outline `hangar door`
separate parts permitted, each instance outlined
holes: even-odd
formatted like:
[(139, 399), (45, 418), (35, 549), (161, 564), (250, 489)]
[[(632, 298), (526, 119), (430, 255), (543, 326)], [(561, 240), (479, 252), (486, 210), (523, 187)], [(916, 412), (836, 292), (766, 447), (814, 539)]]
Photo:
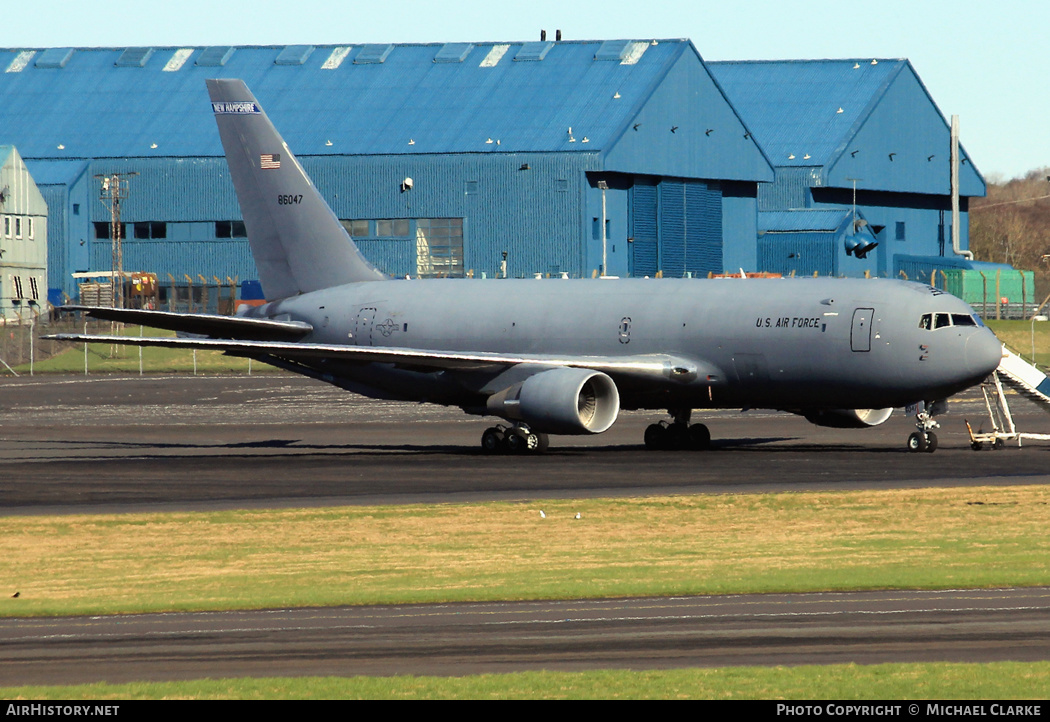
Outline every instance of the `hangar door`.
[(651, 276), (662, 270), (664, 277), (684, 277), (687, 273), (705, 278), (709, 272), (722, 273), (722, 206), (721, 189), (718, 182), (663, 180), (658, 183), (637, 182), (631, 189), (631, 233), (633, 240), (630, 260), (632, 277)]

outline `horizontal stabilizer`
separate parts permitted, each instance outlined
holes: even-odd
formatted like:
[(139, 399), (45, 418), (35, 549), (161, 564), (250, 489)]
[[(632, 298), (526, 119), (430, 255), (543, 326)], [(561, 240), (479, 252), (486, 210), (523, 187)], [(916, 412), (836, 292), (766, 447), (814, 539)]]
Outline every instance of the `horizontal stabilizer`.
[(522, 364), (548, 368), (567, 367), (591, 369), (604, 372), (615, 379), (664, 380), (678, 384), (719, 385), (724, 383), (723, 374), (713, 367), (683, 358), (664, 354), (629, 356), (566, 356), (542, 354), (522, 355), (479, 352), (453, 352), (391, 347), (365, 347), (341, 345), (240, 340), (106, 336), (79, 334), (54, 334), (43, 338), (56, 341), (178, 348), (220, 350), (232, 355), (257, 358), (272, 356), (293, 360), (318, 358), (365, 363), (390, 363), (400, 367), (431, 371), (500, 369)]
[(314, 329), (310, 324), (301, 322), (206, 314), (184, 314), (151, 310), (67, 305), (59, 308), (60, 311), (75, 311), (85, 313), (94, 318), (122, 323), (148, 326), (183, 333), (188, 333), (223, 339), (238, 339), (252, 341), (278, 340), (293, 341), (307, 336)]

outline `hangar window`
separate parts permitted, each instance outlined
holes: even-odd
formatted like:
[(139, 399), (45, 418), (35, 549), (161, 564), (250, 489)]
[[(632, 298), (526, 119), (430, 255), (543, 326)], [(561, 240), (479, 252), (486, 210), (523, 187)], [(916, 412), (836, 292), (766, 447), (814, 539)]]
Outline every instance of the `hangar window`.
[[(105, 239), (107, 240), (111, 238), (111, 224), (107, 222), (94, 222), (95, 238), (100, 240)], [(120, 223), (120, 234), (122, 238), (126, 238), (126, 223)]]
[(14, 217), (14, 230), (15, 238), (20, 239), (23, 237), (22, 224), (22, 217)]
[(411, 236), (410, 223), (408, 219), (381, 219), (376, 221), (376, 235), (383, 237), (395, 237), (406, 238)]
[(247, 237), (246, 228), (243, 221), (215, 221), (215, 234), (216, 238), (243, 238)]
[(352, 238), (365, 237), (369, 236), (369, 220), (341, 220), (342, 224), (348, 233)]
[(906, 227), (905, 222), (896, 222), (895, 240), (900, 241), (906, 241)]
[(154, 239), (163, 239), (167, 237), (166, 232), (166, 223), (162, 222), (137, 222), (133, 224), (134, 238), (143, 240)]
[(10, 238), (12, 234), (11, 231), (11, 216), (3, 216), (4, 236)]
[(437, 219), (417, 219), (416, 224), (417, 274), (421, 277), (464, 277), (463, 230), (463, 218), (439, 218)]
[(409, 275), (417, 277), (464, 277), (464, 218), (424, 218), (420, 219), (374, 219), (340, 220), (366, 258), (384, 271), (397, 276)]

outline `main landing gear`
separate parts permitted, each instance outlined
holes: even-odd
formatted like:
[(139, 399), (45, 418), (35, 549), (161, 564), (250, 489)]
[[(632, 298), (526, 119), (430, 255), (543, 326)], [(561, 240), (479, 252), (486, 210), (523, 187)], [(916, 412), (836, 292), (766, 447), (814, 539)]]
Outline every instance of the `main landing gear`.
[(706, 450), (710, 448), (711, 437), (708, 428), (703, 423), (689, 424), (691, 409), (668, 411), (673, 418), (672, 422), (662, 421), (650, 425), (645, 429), (644, 440), (646, 448), (652, 450)]
[(548, 448), (549, 442), (547, 434), (534, 432), (527, 426), (523, 424), (511, 427), (506, 427), (498, 423), (497, 425), (484, 430), (481, 440), (482, 449), (487, 453), (492, 454), (500, 453), (507, 454), (529, 454), (544, 453)]
[(932, 429), (939, 428), (939, 424), (932, 417), (944, 409), (937, 404), (942, 402), (929, 402), (922, 405), (922, 410), (916, 413), (916, 426), (918, 430), (909, 435), (907, 442), (907, 447), (909, 451), (914, 453), (923, 452), (931, 453), (935, 451), (938, 445), (938, 439)]

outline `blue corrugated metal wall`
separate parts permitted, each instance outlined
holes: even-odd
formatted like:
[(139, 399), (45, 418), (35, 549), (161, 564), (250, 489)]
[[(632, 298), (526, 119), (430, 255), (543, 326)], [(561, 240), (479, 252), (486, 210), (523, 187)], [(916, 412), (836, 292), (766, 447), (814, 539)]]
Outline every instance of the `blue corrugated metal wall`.
[[(597, 154), (543, 154), (475, 154), (403, 156), (303, 157), (300, 161), (338, 217), (345, 219), (464, 218), (465, 267), (493, 277), (506, 250), (511, 276), (564, 271), (576, 276), (586, 275), (580, 227), (584, 213), (579, 185), (586, 171), (597, 169)], [(256, 271), (245, 239), (216, 239), (214, 221), (240, 219), (240, 209), (223, 158), (199, 159), (135, 159), (94, 161), (90, 174), (135, 172), (121, 218), (129, 226), (124, 244), (125, 268), (175, 275), (253, 278)], [(362, 252), (382, 269), (395, 275), (416, 274), (414, 241), (362, 241)], [(112, 262), (109, 239), (97, 239), (89, 226), (90, 268), (57, 270), (52, 282), (72, 295), (71, 270), (108, 270)], [(92, 184), (83, 184), (75, 201), (81, 203), (90, 222), (109, 222), (108, 210), (92, 195), (98, 191)], [(145, 221), (168, 222), (168, 237), (162, 241), (134, 239), (132, 224)], [(414, 179), (412, 191), (402, 192), (400, 186), (406, 176)]]
[(723, 224), (721, 188), (717, 182), (703, 183), (691, 182), (686, 184), (686, 217), (687, 221), (686, 244), (686, 271), (694, 277), (703, 277), (711, 273), (719, 273), (723, 271)]
[(814, 184), (813, 179), (815, 174), (819, 179), (820, 168), (802, 167), (781, 167), (776, 169), (775, 180), (771, 183), (758, 183), (758, 202), (760, 211), (769, 211), (806, 208), (812, 205), (810, 189)]
[[(301, 161), (339, 218), (357, 219), (382, 218), (464, 218), (465, 267), (492, 277), (499, 267), (503, 250), (508, 252), (508, 272), (512, 277), (566, 271), (577, 277), (590, 273), (584, 266), (584, 245), (591, 231), (583, 203), (582, 187), (586, 172), (599, 169), (597, 154), (538, 153), (534, 154), (486, 154), (398, 156), (361, 156), (349, 158), (311, 157)], [(413, 178), (413, 190), (400, 192), (405, 176)]]
[(37, 186), (48, 205), (47, 241), (49, 254), (47, 271), (48, 275), (47, 281), (49, 288), (62, 288), (62, 279), (68, 275), (65, 250), (65, 240), (69, 234), (65, 216), (66, 200), (65, 188), (61, 186)]
[(765, 233), (758, 238), (758, 266), (761, 271), (780, 273), (786, 276), (795, 275), (810, 275), (816, 273), (822, 276), (834, 275), (836, 254), (838, 250), (838, 234), (819, 232), (800, 232), (796, 233)]
[(654, 276), (659, 269), (659, 226), (657, 222), (658, 204), (657, 185), (639, 182), (632, 187), (630, 208), (632, 233), (633, 238), (629, 273), (634, 277)]
[(711, 272), (720, 273), (723, 269), (723, 228), (721, 188), (717, 182), (689, 181), (663, 179), (656, 185), (639, 180), (632, 189), (631, 212), (634, 238), (631, 274), (635, 276), (653, 276), (658, 270), (668, 277), (682, 277), (686, 275), (705, 277)]

